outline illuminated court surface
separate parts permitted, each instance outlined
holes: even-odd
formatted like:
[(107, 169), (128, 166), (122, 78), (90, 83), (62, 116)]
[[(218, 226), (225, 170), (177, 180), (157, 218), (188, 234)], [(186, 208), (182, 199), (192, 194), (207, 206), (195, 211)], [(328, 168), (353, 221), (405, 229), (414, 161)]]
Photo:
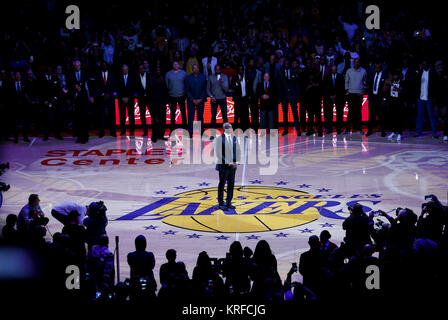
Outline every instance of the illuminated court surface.
[[(134, 238), (141, 233), (148, 239), (149, 248), (156, 256), (155, 274), (157, 281), (160, 265), (166, 261), (164, 252), (171, 247), (177, 249), (179, 261), (185, 261), (190, 277), (199, 252), (205, 250), (213, 257), (224, 257), (232, 241), (237, 240), (254, 249), (258, 240), (266, 239), (277, 256), (280, 276), (284, 279), (291, 265), (308, 247), (307, 242), (309, 235), (319, 235), (322, 230), (329, 230), (335, 243), (339, 244), (343, 237), (342, 222), (347, 215), (347, 204), (361, 203), (368, 210), (381, 209), (388, 212), (399, 206), (410, 207), (418, 212), (425, 195), (434, 194), (446, 203), (448, 186), (448, 145), (432, 139), (429, 134), (414, 139), (407, 132), (401, 144), (382, 138), (376, 133), (368, 138), (358, 134), (299, 137), (291, 130), (288, 136), (276, 136), (278, 143), (268, 143), (269, 155), (275, 157), (278, 153), (278, 167), (273, 175), (260, 175), (260, 169), (270, 164), (243, 164), (238, 167), (234, 200), (235, 209), (224, 213), (216, 208), (216, 199), (218, 176), (213, 164), (185, 162), (185, 155), (193, 158), (211, 146), (208, 140), (191, 145), (190, 154), (180, 138), (173, 142), (161, 141), (154, 143), (147, 137), (92, 137), (87, 145), (74, 144), (74, 139), (69, 137), (62, 141), (51, 139), (45, 143), (41, 138), (34, 138), (30, 144), (21, 141), (16, 145), (10, 142), (1, 144), (1, 161), (10, 161), (11, 169), (0, 178), (11, 185), (11, 189), (3, 195), (3, 203), (0, 209), (0, 224), (4, 224), (7, 213), (18, 213), (31, 193), (39, 193), (42, 208), (50, 220), (49, 229), (51, 233), (62, 230), (62, 225), (50, 216), (52, 206), (65, 201), (73, 201), (84, 204), (103, 199), (108, 209), (110, 248), (115, 249), (114, 236), (120, 236), (120, 263), (121, 279), (130, 276), (125, 254), (134, 249)], [(258, 157), (265, 156), (264, 152), (258, 152)]]

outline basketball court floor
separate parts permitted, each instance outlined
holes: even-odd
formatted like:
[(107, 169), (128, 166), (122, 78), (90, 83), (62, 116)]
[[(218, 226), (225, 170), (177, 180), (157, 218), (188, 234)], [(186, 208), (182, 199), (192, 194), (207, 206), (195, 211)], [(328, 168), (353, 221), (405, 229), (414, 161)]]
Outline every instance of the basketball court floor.
[(42, 209), (50, 219), (48, 237), (62, 229), (62, 225), (51, 216), (51, 207), (66, 201), (73, 201), (83, 204), (103, 200), (108, 208), (110, 248), (115, 250), (115, 236), (119, 236), (120, 274), (122, 280), (130, 275), (125, 255), (133, 250), (135, 237), (141, 234), (146, 236), (149, 250), (154, 252), (156, 259), (155, 275), (157, 280), (160, 265), (165, 262), (165, 250), (172, 248), (177, 250), (178, 261), (184, 261), (191, 277), (198, 253), (204, 250), (212, 257), (224, 257), (232, 241), (238, 240), (253, 250), (258, 240), (267, 240), (278, 260), (280, 276), (284, 279), (293, 262), (298, 262), (301, 253), (308, 249), (308, 238), (327, 230), (331, 233), (333, 242), (339, 244), (343, 238), (342, 221), (348, 214), (347, 205), (361, 203), (366, 211), (381, 209), (389, 213), (398, 206), (412, 208), (417, 214), (426, 194), (435, 194), (443, 202), (447, 202), (448, 180), (448, 145), (432, 139), (430, 133), (415, 139), (408, 131), (400, 143), (382, 138), (376, 133), (368, 138), (356, 133), (348, 135), (298, 136), (291, 130), (287, 136), (276, 136), (264, 146), (261, 142), (263, 138), (255, 135), (244, 143), (244, 156), (237, 170), (234, 200), (235, 210), (225, 212), (218, 210), (216, 201), (218, 174), (214, 166), (199, 156), (213, 144), (209, 139), (190, 143), (179, 136), (171, 141), (160, 141), (153, 143), (147, 136), (91, 138), (88, 144), (75, 144), (75, 140), (69, 137), (59, 141), (51, 138), (45, 142), (40, 138), (33, 138), (31, 143), (1, 142), (0, 149), (0, 161), (9, 161), (11, 167), (0, 179), (11, 185), (11, 189), (4, 194), (0, 214), (0, 226), (8, 213), (18, 214), (30, 193), (39, 193)]

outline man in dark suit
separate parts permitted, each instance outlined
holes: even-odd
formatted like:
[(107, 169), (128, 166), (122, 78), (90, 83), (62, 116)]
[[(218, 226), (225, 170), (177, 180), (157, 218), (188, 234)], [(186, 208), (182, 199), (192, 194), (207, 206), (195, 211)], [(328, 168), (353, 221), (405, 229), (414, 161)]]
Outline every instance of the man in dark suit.
[(150, 104), (149, 106), (150, 98), (150, 75), (146, 72), (143, 64), (138, 66), (139, 73), (135, 82), (135, 86), (137, 95), (138, 105), (140, 113), (140, 119), (143, 131), (143, 136), (148, 136), (148, 129), (146, 121), (146, 110), (150, 111)]
[(405, 57), (402, 62), (401, 69), (402, 96), (402, 98), (404, 109), (404, 127), (410, 129), (415, 127), (416, 111), (416, 94), (415, 90), (416, 84), (415, 85), (416, 77), (416, 71), (409, 66), (408, 59), (409, 58)]
[(134, 102), (134, 94), (135, 88), (134, 79), (129, 74), (129, 70), (128, 65), (124, 64), (121, 69), (121, 73), (118, 79), (117, 84), (117, 93), (119, 109), (120, 125), (120, 135), (126, 135), (125, 121), (126, 123), (126, 111), (129, 119), (129, 131), (131, 136), (134, 135), (135, 125)]
[(191, 138), (193, 135), (193, 124), (196, 111), (197, 113), (197, 119), (201, 125), (201, 132), (204, 130), (203, 125), (204, 103), (206, 96), (207, 85), (207, 81), (205, 76), (199, 72), (199, 66), (193, 63), (192, 68), (193, 73), (187, 76), (185, 80), (185, 93), (187, 97), (188, 124), (188, 130)]
[(74, 134), (77, 139), (76, 143), (84, 144), (88, 142), (89, 136), (89, 122), (87, 121), (88, 117), (88, 96), (87, 91), (84, 85), (80, 82), (74, 82), (74, 89), (72, 98), (73, 104), (74, 118), (73, 124)]
[(28, 138), (29, 124), (29, 114), (31, 110), (29, 106), (31, 102), (27, 92), (27, 87), (24, 81), (22, 81), (21, 74), (19, 71), (16, 71), (14, 75), (14, 81), (10, 90), (10, 94), (14, 112), (13, 110), (11, 121), (15, 122), (14, 129), (14, 143), (18, 143), (19, 123), (22, 122), (23, 141), (27, 142), (31, 142)]
[(325, 80), (324, 112), (325, 126), (327, 133), (332, 133), (333, 125), (333, 106), (337, 107), (336, 108), (336, 130), (339, 135), (342, 131), (343, 121), (343, 117), (345, 102), (345, 81), (343, 76), (337, 72), (337, 66), (333, 65), (331, 68), (331, 72), (327, 76)]
[(267, 71), (263, 76), (263, 81), (257, 85), (257, 95), (260, 101), (261, 121), (260, 129), (265, 129), (269, 132), (270, 129), (274, 129), (276, 100), (275, 97), (275, 86), (271, 80), (270, 75)]
[(433, 107), (433, 97), (435, 93), (436, 89), (435, 82), (435, 76), (434, 71), (430, 69), (428, 61), (424, 60), (421, 64), (421, 67), (418, 73), (416, 78), (417, 90), (417, 125), (416, 132), (414, 137), (418, 137), (422, 134), (423, 128), (423, 124), (425, 109), (427, 110), (430, 122), (432, 129), (432, 135), (434, 139), (438, 139), (437, 132), (437, 125), (435, 113)]
[[(215, 139), (215, 154), (217, 162), (216, 169), (219, 173), (218, 196), (218, 201), (219, 209), (225, 211), (236, 208), (231, 203), (233, 197), (233, 193), (235, 177), (238, 162), (240, 161), (241, 155), (241, 150), (237, 138), (233, 133), (232, 125), (228, 122), (223, 124), (224, 133)], [(226, 201), (224, 204), (224, 187), (227, 182), (227, 194)]]
[(99, 109), (99, 139), (105, 135), (105, 131), (106, 125), (109, 130), (112, 137), (116, 137), (115, 121), (114, 94), (116, 86), (116, 82), (115, 77), (109, 70), (107, 63), (103, 61), (100, 66), (101, 71), (96, 78), (96, 96), (97, 102)]
[(57, 102), (60, 93), (59, 84), (57, 77), (53, 74), (53, 70), (51, 66), (47, 66), (44, 74), (40, 77), (39, 82), (39, 89), (42, 122), (43, 126), (44, 136), (44, 141), (48, 140), (50, 129), (52, 126), (56, 139), (63, 140), (62, 136), (60, 134), (61, 120), (61, 111), (58, 107), (61, 105)]
[(232, 78), (231, 87), (233, 92), (234, 110), (234, 125), (237, 126), (239, 121), (239, 126), (242, 130), (246, 130), (249, 126), (249, 105), (250, 101), (249, 92), (253, 92), (253, 89), (249, 89), (252, 85), (246, 75), (245, 71), (244, 66), (240, 65), (238, 68), (238, 73)]
[(294, 125), (298, 134), (300, 133), (299, 122), (298, 107), (297, 107), (299, 92), (298, 78), (295, 69), (290, 67), (290, 63), (288, 59), (285, 59), (284, 64), (281, 68), (278, 76), (280, 85), (279, 90), (280, 99), (282, 106), (283, 114), (284, 130), (282, 135), (287, 135), (288, 131), (288, 116), (289, 104), (291, 105), (291, 109), (293, 114), (294, 121)]
[(68, 85), (70, 90), (74, 91), (75, 89), (75, 83), (80, 82), (82, 86), (84, 86), (88, 94), (88, 88), (87, 83), (88, 77), (87, 72), (81, 69), (81, 63), (78, 59), (73, 62), (73, 71), (71, 71), (68, 75)]
[(388, 78), (386, 73), (383, 69), (383, 64), (379, 61), (375, 63), (375, 71), (370, 74), (368, 78), (369, 94), (369, 112), (368, 131), (366, 136), (370, 136), (377, 123), (377, 116), (381, 131), (381, 135), (383, 138), (386, 134), (386, 127), (385, 129), (386, 121), (385, 117), (386, 115), (386, 110), (384, 86), (386, 79)]
[(164, 136), (165, 132), (167, 112), (167, 105), (169, 100), (168, 95), (168, 90), (164, 76), (161, 71), (160, 67), (156, 67), (156, 71), (154, 75), (150, 76), (150, 104), (151, 122), (152, 132), (151, 137), (151, 141), (156, 142), (158, 139), (163, 140), (167, 140)]
[(322, 130), (321, 100), (322, 96), (321, 81), (319, 81), (319, 75), (313, 71), (308, 74), (308, 84), (305, 90), (305, 105), (308, 112), (307, 137), (315, 133), (314, 126), (315, 126), (319, 136), (321, 137), (323, 135)]

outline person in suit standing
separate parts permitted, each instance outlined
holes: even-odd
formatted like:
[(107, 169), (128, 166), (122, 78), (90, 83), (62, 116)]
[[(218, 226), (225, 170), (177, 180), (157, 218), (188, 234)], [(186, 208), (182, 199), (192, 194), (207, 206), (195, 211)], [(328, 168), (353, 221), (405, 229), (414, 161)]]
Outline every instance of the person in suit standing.
[(321, 83), (319, 80), (319, 75), (315, 72), (310, 72), (308, 76), (308, 84), (305, 90), (305, 105), (307, 106), (308, 114), (308, 120), (307, 137), (315, 133), (314, 128), (315, 127), (320, 137), (323, 137), (322, 128), (321, 101), (322, 95)]
[(74, 113), (74, 119), (73, 123), (74, 133), (75, 137), (77, 138), (76, 143), (84, 144), (88, 142), (89, 137), (88, 106), (88, 95), (85, 86), (82, 82), (78, 81), (73, 84), (74, 86), (73, 97), (72, 97)]
[[(218, 203), (219, 209), (226, 211), (236, 209), (231, 203), (233, 196), (234, 184), (237, 165), (241, 157), (241, 150), (237, 138), (233, 133), (232, 125), (227, 122), (223, 124), (224, 133), (215, 139), (215, 154), (217, 163), (216, 165), (216, 169), (219, 173), (218, 196)], [(227, 182), (226, 198), (226, 202), (224, 202), (224, 187)]]
[(259, 124), (259, 108), (257, 92), (257, 88), (258, 84), (262, 81), (262, 72), (256, 68), (254, 58), (250, 57), (248, 61), (246, 70), (245, 71), (245, 76), (247, 77), (246, 81), (248, 84), (247, 88), (248, 101), (250, 108), (250, 114), (251, 122), (250, 127), (256, 131), (258, 130)]
[(432, 130), (432, 135), (434, 139), (438, 139), (437, 133), (435, 112), (434, 111), (432, 101), (434, 92), (434, 81), (435, 77), (433, 71), (430, 69), (428, 61), (424, 60), (421, 64), (420, 69), (417, 75), (417, 92), (418, 96), (417, 105), (417, 125), (416, 132), (413, 137), (418, 137), (422, 135), (423, 127), (423, 122), (425, 108), (427, 110)]
[(267, 129), (268, 133), (272, 129), (274, 129), (276, 100), (275, 97), (275, 85), (271, 81), (270, 73), (266, 72), (263, 76), (263, 81), (257, 85), (257, 95), (260, 100), (261, 122), (260, 129)]
[(22, 80), (21, 74), (18, 70), (14, 74), (14, 81), (11, 88), (11, 99), (13, 106), (13, 111), (11, 119), (15, 123), (14, 128), (14, 143), (18, 143), (19, 127), (20, 120), (21, 118), (22, 126), (23, 140), (26, 142), (30, 142), (28, 137), (29, 125), (29, 118), (30, 108), (29, 106), (31, 102), (27, 92), (27, 88), (26, 84)]
[(404, 127), (410, 129), (415, 129), (416, 111), (416, 95), (415, 91), (416, 85), (415, 83), (416, 79), (416, 71), (409, 66), (408, 57), (404, 57), (402, 62), (401, 69), (401, 79), (402, 95), (402, 99), (404, 107)]
[(211, 124), (211, 128), (216, 129), (216, 118), (218, 106), (220, 107), (222, 116), (223, 122), (228, 122), (227, 113), (227, 105), (226, 94), (229, 89), (229, 83), (228, 79), (226, 75), (221, 73), (220, 65), (215, 65), (215, 74), (209, 76), (207, 84), (207, 93), (211, 98), (211, 117), (212, 115)]
[(120, 125), (120, 135), (124, 136), (126, 133), (125, 123), (126, 121), (126, 110), (128, 115), (129, 121), (129, 131), (131, 136), (134, 136), (135, 126), (134, 97), (135, 90), (134, 79), (129, 74), (129, 69), (127, 65), (123, 64), (121, 68), (121, 73), (118, 79), (117, 84), (117, 92), (119, 109)]
[(143, 136), (148, 136), (148, 129), (146, 119), (146, 110), (150, 111), (150, 104), (149, 106), (150, 98), (150, 76), (148, 72), (146, 72), (144, 65), (140, 64), (138, 68), (139, 73), (135, 82), (135, 88), (137, 95), (138, 106), (139, 108), (141, 125), (143, 130)]
[(80, 82), (82, 86), (84, 86), (87, 91), (87, 92), (89, 96), (89, 89), (87, 83), (88, 77), (87, 72), (81, 69), (81, 62), (78, 60), (74, 60), (73, 65), (73, 71), (71, 71), (68, 75), (68, 83), (69, 89), (73, 92), (75, 89), (75, 83)]
[(188, 131), (191, 138), (193, 135), (193, 125), (196, 111), (197, 113), (197, 119), (201, 125), (201, 133), (203, 130), (204, 100), (205, 102), (207, 87), (207, 82), (205, 76), (199, 72), (199, 66), (196, 64), (192, 64), (192, 74), (188, 75), (185, 80), (185, 91), (187, 98), (188, 122)]
[(58, 78), (53, 74), (53, 70), (51, 66), (47, 66), (44, 74), (40, 78), (40, 97), (41, 113), (43, 125), (44, 136), (43, 140), (47, 141), (48, 139), (50, 128), (53, 127), (54, 133), (56, 138), (60, 140), (64, 139), (60, 134), (61, 119), (60, 116), (61, 112), (58, 107), (61, 105), (58, 102), (59, 95), (60, 91)]
[(288, 131), (288, 115), (289, 105), (290, 103), (294, 121), (294, 125), (298, 134), (300, 134), (299, 121), (298, 109), (297, 105), (298, 101), (297, 98), (299, 95), (299, 88), (297, 74), (295, 69), (290, 67), (290, 63), (288, 59), (285, 59), (284, 66), (280, 67), (279, 76), (278, 76), (280, 85), (279, 92), (282, 105), (284, 126), (284, 130), (282, 135), (287, 135)]
[(112, 137), (116, 137), (114, 104), (115, 100), (114, 97), (115, 87), (116, 89), (115, 79), (114, 75), (110, 72), (107, 63), (103, 61), (100, 66), (101, 72), (97, 75), (96, 79), (97, 89), (96, 96), (99, 109), (99, 138), (101, 138), (105, 135), (105, 131), (106, 125), (109, 130)]
[(243, 65), (238, 66), (238, 73), (232, 79), (231, 88), (233, 92), (234, 108), (234, 125), (237, 126), (239, 121), (239, 126), (242, 130), (246, 130), (249, 125), (249, 89), (250, 85), (251, 85), (246, 76), (246, 73)]
[(369, 112), (368, 131), (366, 136), (370, 136), (377, 123), (377, 117), (380, 127), (381, 131), (381, 135), (383, 138), (386, 134), (385, 130), (386, 113), (386, 108), (384, 87), (387, 77), (387, 73), (383, 70), (383, 66), (382, 62), (375, 62), (375, 71), (371, 73), (368, 80), (369, 88)]
[(329, 134), (332, 133), (333, 125), (333, 106), (337, 107), (336, 108), (336, 126), (337, 134), (340, 134), (342, 132), (343, 120), (343, 116), (345, 104), (345, 86), (344, 77), (337, 72), (337, 65), (331, 66), (331, 71), (326, 78), (325, 83), (325, 88), (326, 92), (324, 102), (324, 111), (325, 127)]
[(165, 80), (160, 67), (157, 67), (154, 75), (150, 77), (150, 102), (151, 124), (152, 130), (151, 139), (153, 142), (157, 142), (157, 140), (168, 140), (164, 137), (165, 131), (167, 109), (166, 107), (168, 103), (168, 91)]

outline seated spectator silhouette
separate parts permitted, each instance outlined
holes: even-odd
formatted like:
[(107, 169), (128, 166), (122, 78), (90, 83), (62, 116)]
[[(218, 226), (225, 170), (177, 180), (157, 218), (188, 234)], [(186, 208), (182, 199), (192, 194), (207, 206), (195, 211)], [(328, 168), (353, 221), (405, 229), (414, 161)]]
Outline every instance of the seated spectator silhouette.
[(246, 294), (250, 291), (249, 269), (249, 265), (243, 258), (243, 249), (239, 241), (234, 241), (229, 248), (229, 252), (222, 266), (222, 273), (225, 278), (225, 286), (227, 290), (231, 294), (239, 295), (240, 294)]
[(48, 222), (48, 218), (46, 218), (40, 206), (40, 200), (38, 194), (31, 194), (28, 199), (28, 203), (22, 208), (18, 216), (17, 225), (17, 231), (24, 233), (30, 231), (31, 228), (38, 225), (46, 225)]
[(164, 298), (169, 298), (178, 300), (184, 298), (188, 295), (189, 283), (188, 273), (187, 272), (185, 266), (182, 262), (176, 262), (176, 252), (173, 248), (166, 251), (166, 257), (168, 262), (161, 265), (159, 273), (161, 286), (158, 296)]
[(15, 227), (16, 227), (17, 219), (17, 215), (11, 214), (9, 214), (6, 219), (6, 225), (2, 228), (2, 232), (3, 242), (6, 245), (18, 245), (19, 238), (18, 236), (18, 232)]
[(282, 283), (277, 270), (277, 262), (276, 258), (272, 253), (271, 249), (267, 241), (261, 239), (257, 244), (254, 252), (252, 265), (250, 268), (250, 276), (253, 281), (251, 292), (256, 299), (267, 300), (271, 300), (280, 298), (282, 291)]
[(140, 235), (135, 238), (135, 251), (128, 253), (127, 258), (128, 263), (130, 267), (130, 272), (131, 282), (135, 286), (142, 282), (142, 278), (145, 282), (147, 289), (151, 294), (155, 294), (157, 287), (154, 276), (153, 271), (155, 264), (155, 260), (154, 255), (151, 251), (146, 251), (147, 243), (145, 236)]
[(350, 217), (345, 219), (342, 226), (346, 233), (344, 240), (347, 245), (347, 249), (353, 251), (360, 251), (365, 244), (371, 244), (370, 234), (372, 226), (368, 217), (363, 211), (363, 207), (359, 204), (355, 204), (354, 206), (349, 206)]
[(73, 264), (77, 265), (80, 269), (81, 272), (85, 271), (86, 252), (86, 248), (85, 246), (87, 238), (86, 230), (84, 226), (80, 225), (80, 214), (76, 211), (71, 211), (68, 215), (68, 224), (64, 226), (61, 233), (69, 236), (68, 247), (73, 254), (74, 262)]
[(196, 265), (193, 271), (192, 280), (193, 289), (195, 293), (198, 298), (209, 298), (213, 299), (221, 296), (223, 292), (223, 282), (217, 271), (213, 266), (210, 258), (206, 251), (202, 251), (198, 256)]
[(320, 249), (320, 243), (319, 239), (316, 235), (312, 235), (309, 239), (308, 243), (311, 248), (300, 256), (299, 269), (300, 274), (303, 276), (303, 284), (308, 288), (317, 294), (319, 294), (321, 283), (322, 269), (325, 264), (325, 258), (323, 253)]
[(114, 254), (110, 251), (108, 247), (109, 243), (109, 238), (105, 235), (101, 235), (98, 240), (98, 244), (93, 245), (89, 250), (87, 264), (87, 270), (91, 276), (94, 281), (96, 290), (97, 292), (101, 292), (101, 294), (105, 294), (112, 293), (114, 282)]
[(106, 235), (106, 228), (108, 221), (106, 214), (107, 209), (103, 202), (99, 201), (100, 202), (92, 202), (89, 206), (87, 211), (87, 215), (82, 222), (86, 228), (87, 234), (87, 243), (90, 249), (94, 245), (99, 243), (99, 239)]

